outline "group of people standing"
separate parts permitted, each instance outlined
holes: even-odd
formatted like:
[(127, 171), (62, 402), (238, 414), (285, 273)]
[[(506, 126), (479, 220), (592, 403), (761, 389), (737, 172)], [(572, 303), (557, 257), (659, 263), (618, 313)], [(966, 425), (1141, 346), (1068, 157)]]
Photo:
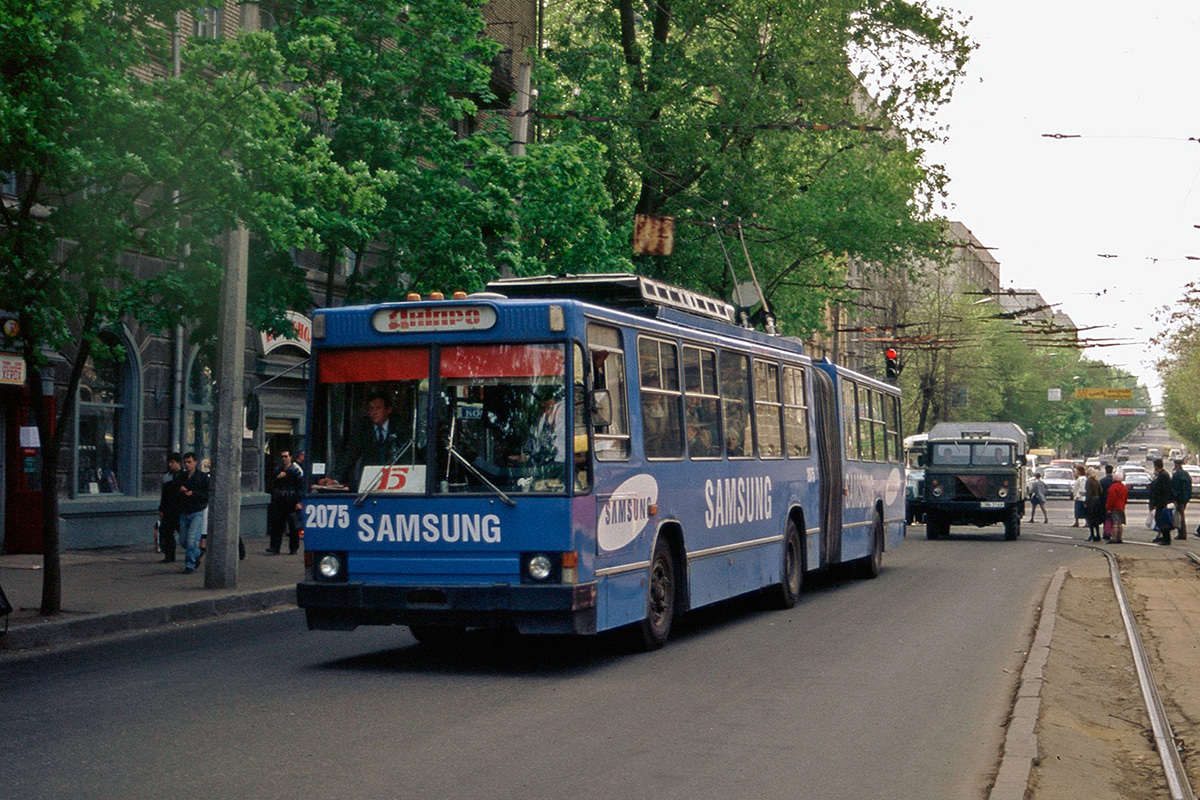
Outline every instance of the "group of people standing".
[[(1076, 477), (1072, 487), (1074, 506), (1074, 521), (1072, 527), (1080, 527), (1081, 520), (1089, 529), (1088, 541), (1106, 541), (1122, 544), (1128, 494), (1122, 471), (1114, 471), (1113, 465), (1105, 465), (1103, 478), (1096, 469), (1077, 465), (1075, 469)], [(1186, 539), (1186, 508), (1192, 496), (1192, 478), (1183, 467), (1183, 459), (1176, 459), (1174, 473), (1167, 473), (1162, 459), (1154, 459), (1155, 476), (1149, 488), (1149, 506), (1156, 535), (1154, 543), (1171, 544), (1172, 532), (1176, 530), (1175, 539)], [(1046, 485), (1038, 471), (1030, 487), (1032, 512), (1030, 522), (1035, 521), (1037, 508), (1041, 506), (1044, 521), (1048, 522), (1046, 507)]]
[(1185, 511), (1192, 494), (1191, 476), (1183, 468), (1183, 459), (1174, 459), (1175, 469), (1170, 475), (1165, 470), (1162, 459), (1154, 459), (1155, 477), (1150, 487), (1149, 505), (1154, 518), (1154, 528), (1158, 534), (1153, 541), (1160, 544), (1170, 544), (1172, 530), (1177, 531), (1175, 538), (1181, 540), (1187, 537)]
[[(167, 458), (168, 471), (162, 477), (160, 501), (158, 509), (158, 543), (163, 555), (162, 563), (174, 563), (177, 559), (177, 548), (184, 549), (184, 574), (195, 573), (203, 554), (208, 525), (208, 505), (211, 488), (210, 470), (202, 469), (195, 453), (189, 452), (182, 455), (173, 451)], [(270, 483), (271, 502), (268, 511), (268, 555), (280, 554), (284, 532), (288, 533), (290, 554), (298, 551), (301, 526), (299, 517), (304, 476), (302, 467), (292, 460), (290, 451), (283, 449), (280, 453), (281, 467)], [(239, 558), (245, 559), (244, 543), (239, 535)]]

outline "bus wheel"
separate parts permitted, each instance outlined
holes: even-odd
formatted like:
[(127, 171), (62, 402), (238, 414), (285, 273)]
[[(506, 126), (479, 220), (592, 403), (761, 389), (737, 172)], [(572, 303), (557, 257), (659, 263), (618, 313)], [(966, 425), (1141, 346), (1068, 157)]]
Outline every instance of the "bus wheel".
[(881, 514), (876, 511), (872, 532), (872, 543), (870, 555), (860, 560), (856, 566), (859, 578), (872, 579), (881, 573), (884, 544), (884, 526)]
[(793, 520), (789, 519), (785, 528), (783, 554), (782, 581), (768, 589), (768, 596), (771, 607), (781, 609), (790, 609), (797, 603), (802, 590), (803, 570), (803, 560), (800, 536)]
[(1017, 539), (1020, 533), (1020, 526), (1023, 515), (1017, 506), (1013, 506), (1008, 517), (1004, 523), (1005, 535), (1005, 539), (1011, 541)]
[(446, 646), (459, 642), (465, 635), (465, 628), (456, 626), (410, 625), (409, 629), (414, 638), (420, 643), (435, 646)]
[(668, 638), (677, 608), (677, 586), (675, 561), (670, 546), (661, 537), (656, 543), (650, 567), (647, 589), (647, 616), (635, 626), (635, 644), (640, 650), (649, 651), (661, 648)]

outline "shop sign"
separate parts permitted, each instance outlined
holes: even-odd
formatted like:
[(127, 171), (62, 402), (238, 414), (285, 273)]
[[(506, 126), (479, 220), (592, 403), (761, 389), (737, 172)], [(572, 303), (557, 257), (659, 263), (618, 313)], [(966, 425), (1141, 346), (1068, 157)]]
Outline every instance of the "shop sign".
[(0, 385), (13, 385), (20, 386), (25, 384), (27, 379), (26, 364), (22, 356), (0, 353)]
[(312, 323), (310, 318), (293, 311), (289, 311), (284, 314), (292, 325), (293, 337), (278, 337), (266, 332), (261, 332), (262, 347), (264, 355), (283, 345), (293, 345), (299, 347), (306, 353), (311, 353), (312, 337)]

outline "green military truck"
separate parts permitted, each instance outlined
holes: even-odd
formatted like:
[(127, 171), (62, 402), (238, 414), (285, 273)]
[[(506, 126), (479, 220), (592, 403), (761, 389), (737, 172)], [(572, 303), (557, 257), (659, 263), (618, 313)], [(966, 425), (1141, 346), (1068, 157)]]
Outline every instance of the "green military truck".
[(1003, 523), (1006, 540), (1014, 540), (1019, 536), (1021, 521), (1025, 513), (1026, 485), (1025, 469), (1026, 435), (1019, 425), (1009, 422), (949, 422), (936, 424), (929, 432), (926, 444), (923, 501), (927, 538), (934, 539), (948, 535), (951, 525), (969, 524), (981, 527), (997, 523)]

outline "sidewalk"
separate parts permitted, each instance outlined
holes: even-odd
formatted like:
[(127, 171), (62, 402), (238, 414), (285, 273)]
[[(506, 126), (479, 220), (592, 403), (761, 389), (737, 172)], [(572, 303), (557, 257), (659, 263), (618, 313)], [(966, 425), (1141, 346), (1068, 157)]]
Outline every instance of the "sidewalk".
[(225, 589), (204, 589), (205, 562), (194, 574), (182, 575), (182, 560), (165, 564), (149, 545), (62, 552), (62, 613), (49, 619), (38, 615), (42, 592), (43, 562), (41, 555), (0, 555), (0, 584), (14, 609), (8, 618), (8, 632), (4, 634), (4, 618), (0, 616), (0, 655), (91, 639), (105, 635), (277, 607), (295, 607), (295, 584), (303, 578), (303, 551), (296, 555), (267, 556), (265, 537), (245, 537), (246, 559), (239, 562), (236, 587)]

